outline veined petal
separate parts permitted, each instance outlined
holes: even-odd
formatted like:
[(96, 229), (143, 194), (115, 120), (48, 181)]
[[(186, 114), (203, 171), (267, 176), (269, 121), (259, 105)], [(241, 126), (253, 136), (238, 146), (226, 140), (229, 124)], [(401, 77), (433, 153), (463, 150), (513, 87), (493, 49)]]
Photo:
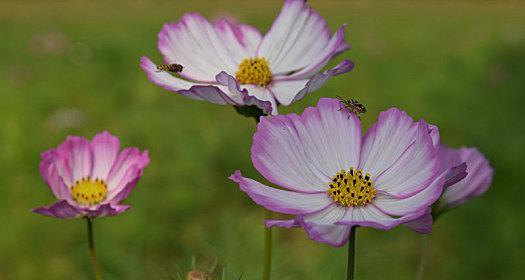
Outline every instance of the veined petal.
[(93, 210), (87, 210), (85, 215), (91, 218), (107, 216), (115, 216), (120, 214), (130, 209), (130, 205), (121, 205), (115, 204), (115, 205), (108, 203), (107, 204), (103, 204), (99, 205)]
[(428, 211), (426, 212), (420, 217), (412, 221), (405, 223), (404, 225), (414, 231), (419, 233), (426, 234), (430, 233), (432, 232), (432, 228), (433, 220), (431, 213), (431, 208), (428, 208)]
[(438, 200), (442, 193), (445, 181), (446, 171), (434, 179), (434, 181), (427, 187), (416, 194), (407, 198), (400, 198), (384, 193), (378, 193), (374, 199), (374, 205), (383, 212), (389, 215), (396, 216), (404, 216), (415, 212), (419, 212), (423, 209), (429, 208)]
[(244, 59), (248, 57), (254, 57), (257, 49), (262, 39), (262, 36), (258, 30), (252, 26), (241, 24), (237, 24), (227, 19), (221, 19), (214, 23), (214, 26), (219, 35), (219, 37), (228, 50), (230, 54), (238, 64)]
[[(178, 23), (165, 24), (160, 33), (158, 46), (159, 50), (163, 55), (167, 63), (175, 63), (182, 64), (185, 68), (181, 75), (182, 76), (195, 81), (206, 82), (213, 82), (216, 74), (222, 71), (226, 71), (229, 73), (235, 73), (239, 62), (232, 56), (231, 47), (226, 46), (225, 38), (220, 36), (225, 32), (218, 32), (217, 29), (202, 16), (196, 13), (189, 13), (184, 15)], [(236, 37), (234, 36), (235, 41), (227, 44), (239, 44)]]
[(422, 215), (426, 209), (418, 212), (412, 213), (402, 217), (396, 218), (389, 215), (385, 213), (378, 208), (374, 204), (370, 203), (364, 206), (355, 207), (347, 208), (349, 209), (346, 213), (336, 224), (340, 225), (355, 226), (364, 226), (371, 227), (384, 230), (390, 230), (396, 226), (406, 222), (411, 221)]
[(85, 138), (74, 136), (68, 136), (65, 142), (63, 143), (56, 149), (58, 158), (56, 162), (60, 176), (63, 178), (64, 182), (67, 186), (72, 186), (77, 181), (91, 176), (93, 160), (89, 141)]
[(370, 128), (365, 136), (361, 156), (360, 168), (365, 172), (370, 172), (378, 190), (400, 197), (407, 197), (416, 193), (428, 185), (437, 174), (439, 161), (437, 157), (437, 152), (432, 143), (429, 133), (428, 125), (422, 121), (415, 123), (410, 116), (396, 108), (392, 108), (380, 114), (377, 122)]
[(300, 225), (300, 219), (298, 218), (294, 218), (296, 219), (282, 220), (265, 220), (265, 223), (266, 227), (279, 227), (286, 228), (299, 227)]
[[(258, 107), (262, 109), (266, 114), (270, 114), (273, 112), (271, 96), (267, 96), (263, 97), (267, 100), (260, 100), (255, 96), (250, 94), (246, 88), (242, 89), (238, 81), (232, 76), (223, 71), (216, 76), (216, 79), (218, 83), (228, 88), (231, 95), (236, 97), (234, 101), (238, 103), (238, 106), (249, 106), (253, 105)], [(262, 96), (259, 93), (258, 96)], [(275, 101), (272, 103), (275, 104)]]
[[(271, 28), (265, 36), (257, 52), (257, 56), (268, 58), (272, 72), (276, 77), (285, 75), (302, 70), (318, 63), (318, 61), (326, 56), (327, 50), (334, 47), (342, 51), (341, 46), (345, 45), (344, 41), (337, 40), (337, 44), (330, 41), (330, 32), (327, 27), (325, 20), (316, 12), (310, 8), (304, 1), (294, 0), (287, 0), (280, 13), (274, 22)], [(328, 59), (332, 57), (336, 50)]]
[(127, 186), (131, 182), (141, 175), (141, 171), (149, 164), (149, 160), (148, 151), (141, 152), (136, 148), (127, 148), (120, 152), (116, 159), (114, 164), (111, 169), (108, 176), (107, 183), (108, 192), (107, 195), (108, 200), (111, 200)]
[(488, 161), (476, 148), (470, 148), (452, 149), (442, 146), (440, 150), (448, 150), (443, 152), (445, 153), (452, 154), (450, 158), (444, 160), (450, 160), (451, 162), (462, 161), (466, 162), (467, 168), (466, 172), (468, 173), (464, 179), (455, 184), (448, 187), (444, 192), (439, 204), (439, 208), (450, 208), (463, 203), (466, 201), (481, 195), (488, 189), (492, 182), (493, 170)]
[(284, 116), (273, 116), (268, 119), (262, 118), (257, 127), (252, 147), (252, 161), (257, 170), (269, 181), (283, 187), (293, 190), (304, 192), (325, 192), (328, 188), (328, 183), (337, 172), (358, 164), (361, 144), (361, 123), (355, 114), (351, 114), (336, 99), (322, 98), (316, 107), (307, 108), (301, 116), (291, 114)]
[(71, 205), (65, 200), (62, 200), (50, 206), (46, 206), (33, 209), (32, 212), (51, 217), (62, 218), (60, 219), (73, 218), (80, 217), (82, 214), (81, 210), (76, 207)]
[(214, 82), (216, 84), (195, 83), (186, 81), (179, 78), (175, 77), (168, 73), (164, 72), (158, 72), (154, 63), (146, 57), (141, 57), (141, 67), (148, 77), (149, 81), (169, 91), (172, 91), (196, 100), (205, 100), (217, 104), (226, 105), (224, 104), (237, 105), (242, 105), (237, 101), (243, 98), (240, 96), (229, 96), (227, 93), (229, 92), (227, 88)]
[(272, 108), (271, 114), (273, 115), (277, 115), (278, 113), (277, 104), (275, 98), (273, 94), (269, 89), (265, 88), (255, 85), (247, 84), (242, 85), (242, 87), (247, 90), (249, 98), (250, 97), (254, 97), (258, 100), (265, 102), (269, 102), (271, 105), (271, 110)]
[[(439, 159), (437, 156), (437, 151), (434, 147), (428, 131), (428, 126), (423, 120), (417, 123), (418, 128), (414, 140), (400, 156), (397, 160), (396, 160), (385, 170), (380, 171), (376, 179), (375, 183), (378, 190), (400, 198), (405, 198), (411, 196), (420, 191), (428, 186), (439, 172)], [(384, 153), (390, 153), (395, 154), (398, 152), (387, 150), (391, 147), (387, 145)]]
[(320, 242), (328, 244), (335, 247), (341, 247), (347, 242), (350, 231), (350, 227), (345, 225), (335, 225), (345, 214), (348, 208), (338, 206), (332, 203), (332, 205), (318, 212), (306, 215), (300, 217), (301, 226), (305, 229), (310, 239)]
[(277, 80), (271, 85), (271, 89), (279, 103), (285, 106), (300, 100), (306, 96), (306, 94), (317, 90), (323, 86), (330, 78), (351, 71), (355, 65), (350, 61), (344, 60), (333, 68), (317, 74), (309, 80)]
[(55, 163), (57, 160), (57, 154), (56, 150), (52, 149), (42, 153), (42, 159), (40, 163), (39, 168), (41, 175), (44, 179), (47, 184), (50, 188), (57, 199), (65, 199), (69, 198), (69, 191), (62, 178), (59, 174)]
[(105, 181), (115, 161), (119, 151), (120, 147), (120, 142), (118, 138), (112, 135), (109, 132), (105, 131), (104, 132), (97, 134), (93, 139), (91, 143), (91, 149), (93, 153), (93, 165), (92, 180), (97, 178)]
[(328, 206), (332, 202), (326, 193), (320, 193), (310, 194), (276, 189), (264, 185), (254, 180), (243, 177), (239, 170), (237, 171), (229, 177), (229, 179), (239, 184), (240, 189), (246, 193), (258, 204), (272, 211), (288, 214), (305, 214), (318, 211)]

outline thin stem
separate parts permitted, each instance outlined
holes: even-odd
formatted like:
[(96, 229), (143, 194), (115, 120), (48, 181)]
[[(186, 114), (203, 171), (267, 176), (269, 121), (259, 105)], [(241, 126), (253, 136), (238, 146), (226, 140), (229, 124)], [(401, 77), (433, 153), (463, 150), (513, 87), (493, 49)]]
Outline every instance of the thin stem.
[(416, 280), (420, 280), (423, 279), (425, 271), (426, 262), (426, 258), (428, 245), (428, 240), (426, 235), (422, 235), (420, 238), (420, 256), (416, 278)]
[(352, 280), (354, 279), (355, 267), (355, 242), (356, 226), (352, 226), (351, 229), (350, 235), (348, 243), (348, 258), (347, 271), (347, 275), (346, 279), (348, 280)]
[(96, 256), (94, 240), (93, 235), (93, 220), (90, 218), (86, 218), (87, 222), (88, 245), (89, 252), (91, 260), (92, 267), (95, 273), (95, 278), (98, 280), (103, 280), (103, 276), (101, 268), (99, 264)]
[[(263, 280), (269, 280), (270, 278), (271, 268), (272, 246), (272, 228), (270, 227), (265, 227), (265, 232), (264, 253), (264, 261), (263, 276)], [(273, 213), (269, 210), (265, 210), (265, 220), (267, 220), (272, 219)]]

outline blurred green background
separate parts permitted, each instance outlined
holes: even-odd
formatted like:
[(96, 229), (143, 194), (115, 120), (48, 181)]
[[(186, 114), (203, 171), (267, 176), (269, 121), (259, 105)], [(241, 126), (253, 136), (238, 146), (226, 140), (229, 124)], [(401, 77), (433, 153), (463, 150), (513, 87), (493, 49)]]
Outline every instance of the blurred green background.
[[(123, 145), (150, 149), (151, 162), (138, 186), (127, 201), (134, 209), (120, 216), (95, 220), (95, 235), (99, 255), (108, 279), (168, 279), (189, 269), (192, 256), (196, 256), (198, 266), (208, 268), (215, 257), (219, 259), (218, 273), (225, 265), (230, 279), (235, 279), (242, 272), (245, 279), (260, 279), (263, 229), (262, 224), (263, 211), (225, 177), (239, 167), (248, 176), (259, 178), (248, 157), (255, 122), (237, 115), (232, 108), (187, 99), (150, 84), (138, 66), (140, 55), (148, 55), (158, 62), (157, 34), (164, 22), (175, 21), (185, 12), (198, 11), (210, 18), (230, 16), (266, 31), (281, 7), (281, 1), (159, 1), (57, 2), (31, 1), (1, 2), (0, 10), (0, 279), (92, 279), (87, 250), (84, 221), (46, 218), (29, 212), (34, 207), (55, 201), (38, 173), (39, 153), (58, 145), (70, 134), (92, 137), (97, 132), (107, 130), (120, 137)], [(426, 258), (422, 279), (525, 279), (524, 210), (523, 165), (525, 132), (523, 113), (525, 104), (525, 4), (521, 2), (364, 2), (310, 0), (311, 5), (325, 17), (332, 29), (348, 21), (347, 38), (353, 48), (343, 55), (356, 63), (355, 71), (331, 80), (324, 88), (281, 112), (301, 112), (304, 107), (314, 105), (321, 96), (343, 95), (356, 98), (369, 108), (363, 122), (367, 128), (382, 110), (395, 105), (440, 127), (443, 142), (452, 146), (476, 146), (487, 156), (496, 170), (493, 186), (485, 195), (444, 215), (435, 226), (433, 234), (423, 237), (401, 227), (388, 232), (367, 228), (359, 229), (357, 237), (357, 279), (416, 279), (421, 253)], [(273, 279), (344, 279), (347, 248), (337, 249), (310, 241), (301, 229), (277, 229), (275, 233), (275, 245)]]

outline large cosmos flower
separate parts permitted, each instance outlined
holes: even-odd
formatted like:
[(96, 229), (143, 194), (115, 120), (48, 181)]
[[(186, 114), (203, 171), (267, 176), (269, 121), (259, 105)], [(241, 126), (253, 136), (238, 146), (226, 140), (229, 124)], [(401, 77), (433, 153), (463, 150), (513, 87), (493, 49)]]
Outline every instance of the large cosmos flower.
[(488, 161), (476, 148), (462, 148), (456, 149), (450, 148), (442, 144), (439, 149), (440, 165), (440, 173), (447, 172), (448, 174), (444, 186), (444, 190), (442, 195), (433, 208), (429, 207), (424, 215), (420, 218), (405, 225), (420, 233), (427, 233), (431, 232), (433, 220), (432, 214), (437, 215), (449, 209), (464, 203), (472, 199), (481, 195), (487, 191), (492, 182), (493, 170)]
[(130, 206), (120, 204), (130, 193), (140, 178), (144, 169), (149, 163), (148, 151), (141, 152), (136, 148), (127, 148), (119, 152), (120, 143), (118, 138), (105, 131), (96, 135), (91, 142), (84, 138), (75, 136), (70, 136), (57, 148), (42, 153), (42, 158), (39, 168), (42, 176), (54, 195), (60, 201), (50, 206), (33, 209), (34, 212), (51, 217), (64, 218), (110, 216), (117, 215), (127, 210)]
[(165, 24), (159, 35), (158, 48), (167, 64), (180, 63), (185, 67), (178, 78), (167, 72), (159, 71), (151, 60), (145, 57), (141, 57), (141, 66), (151, 82), (166, 89), (194, 99), (203, 100), (218, 104), (227, 104), (235, 106), (256, 105), (268, 113), (277, 114), (277, 104), (286, 106), (303, 98), (306, 94), (319, 88), (331, 77), (350, 71), (354, 67), (352, 62), (344, 60), (332, 69), (320, 72), (323, 67), (334, 57), (348, 49), (349, 45), (345, 42), (344, 33), (345, 25), (341, 26), (332, 37), (325, 20), (302, 0), (286, 0), (283, 8), (264, 38), (254, 27), (242, 24), (236, 24), (224, 19), (211, 24), (202, 16), (196, 13), (185, 14), (179, 22)]
[(316, 107), (307, 108), (301, 116), (294, 114), (262, 118), (254, 135), (251, 155), (254, 166), (266, 179), (284, 189), (271, 188), (251, 179), (243, 177), (238, 170), (230, 178), (258, 204), (272, 211), (295, 215), (293, 220), (266, 220), (266, 226), (294, 227), (302, 225), (311, 239), (337, 246), (345, 245), (352, 226), (366, 226), (387, 230), (422, 216), (439, 197), (442, 191), (446, 175), (439, 173), (438, 148), (433, 144), (440, 139), (439, 134), (433, 132), (436, 128), (421, 120), (416, 122), (404, 112), (394, 108), (381, 113), (376, 123), (362, 137), (360, 119), (341, 105), (338, 100), (323, 97)]

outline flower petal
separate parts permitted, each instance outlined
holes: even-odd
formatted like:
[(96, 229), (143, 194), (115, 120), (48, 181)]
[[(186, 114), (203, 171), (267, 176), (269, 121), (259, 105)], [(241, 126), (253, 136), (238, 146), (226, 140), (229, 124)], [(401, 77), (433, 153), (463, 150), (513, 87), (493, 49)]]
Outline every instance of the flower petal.
[(433, 220), (431, 213), (431, 208), (428, 208), (428, 211), (426, 212), (420, 217), (412, 221), (405, 223), (404, 225), (414, 231), (419, 233), (426, 234), (430, 233), (432, 232), (432, 228)]
[(173, 76), (171, 74), (164, 72), (158, 72), (154, 63), (146, 57), (141, 57), (141, 67), (148, 77), (149, 81), (169, 91), (172, 91), (196, 100), (205, 100), (217, 104), (226, 105), (224, 104), (237, 105), (242, 105), (237, 100), (241, 100), (242, 96), (230, 96), (226, 93), (229, 93), (228, 89), (222, 85), (214, 84), (195, 83), (189, 82)]
[(141, 153), (137, 148), (127, 148), (120, 152), (116, 160), (109, 173), (107, 181), (108, 192), (107, 195), (107, 200), (111, 200), (126, 187), (128, 183), (132, 182), (143, 173), (140, 172), (149, 164), (149, 158), (147, 150)]
[(441, 147), (441, 149), (450, 149), (449, 153), (455, 153), (457, 158), (461, 161), (466, 162), (468, 175), (464, 179), (453, 185), (447, 188), (444, 192), (439, 205), (440, 208), (450, 208), (456, 206), (482, 194), (488, 189), (492, 182), (493, 170), (488, 161), (476, 148), (463, 148), (454, 150), (446, 147)]
[(91, 148), (93, 155), (93, 170), (91, 178), (93, 179), (97, 178), (106, 181), (111, 168), (115, 161), (119, 151), (120, 147), (120, 142), (118, 138), (112, 135), (109, 132), (105, 131), (104, 132), (97, 134), (93, 139), (91, 143)]
[(119, 205), (115, 204), (115, 205), (107, 203), (107, 204), (98, 205), (95, 210), (87, 210), (86, 216), (91, 218), (107, 216), (115, 216), (120, 214), (130, 209), (130, 205)]
[(240, 24), (239, 25), (227, 19), (222, 19), (214, 23), (214, 26), (219, 35), (219, 37), (223, 42), (224, 46), (228, 48), (230, 54), (239, 65), (244, 58), (254, 57), (257, 49), (262, 39), (260, 32), (255, 28), (248, 25)]
[(257, 170), (269, 181), (283, 187), (293, 190), (304, 192), (325, 192), (328, 187), (328, 183), (337, 172), (343, 169), (347, 169), (351, 166), (357, 166), (359, 159), (361, 135), (361, 123), (355, 114), (350, 114), (346, 108), (342, 108), (340, 103), (337, 99), (321, 98), (316, 107), (307, 108), (301, 116), (291, 114), (284, 116), (274, 116), (268, 119), (262, 117), (255, 133), (252, 148), (252, 161)]
[(434, 181), (427, 187), (416, 194), (407, 198), (398, 198), (389, 194), (379, 193), (376, 196), (373, 201), (374, 205), (383, 212), (389, 215), (396, 216), (404, 216), (415, 212), (419, 212), (423, 209), (429, 208), (438, 200), (442, 193), (445, 181), (446, 171), (434, 179)]
[(330, 78), (351, 71), (355, 65), (350, 61), (344, 60), (333, 68), (318, 74), (308, 80), (288, 80), (276, 81), (272, 84), (271, 89), (275, 97), (279, 103), (285, 106), (300, 100), (306, 96), (306, 94), (317, 90), (323, 86)]
[(300, 222), (298, 218), (294, 218), (296, 219), (282, 220), (265, 220), (265, 223), (266, 227), (272, 227), (277, 226), (275, 227), (289, 228), (298, 227), (300, 226)]
[(300, 217), (301, 226), (305, 229), (310, 239), (320, 242), (328, 244), (335, 247), (341, 247), (347, 242), (351, 227), (344, 225), (337, 225), (334, 223), (338, 222), (345, 214), (348, 208), (341, 207), (334, 204), (321, 211)]
[(268, 58), (274, 77), (285, 75), (316, 65), (320, 60), (324, 61), (327, 53), (334, 49), (333, 53), (325, 60), (328, 61), (334, 54), (336, 49), (342, 51), (341, 46), (348, 46), (344, 41), (344, 35), (335, 42), (331, 42), (330, 37), (330, 32), (326, 25), (326, 21), (316, 12), (311, 9), (304, 1), (296, 0), (287, 0), (280, 13), (274, 22), (271, 28), (265, 36), (257, 52), (257, 56)]
[(65, 142), (63, 143), (56, 149), (58, 158), (56, 162), (59, 174), (63, 178), (64, 182), (67, 186), (73, 186), (76, 181), (81, 179), (90, 177), (92, 170), (93, 159), (89, 141), (84, 138), (75, 136), (68, 136)]
[(398, 197), (410, 197), (428, 185), (438, 173), (439, 163), (437, 152), (430, 137), (428, 125), (423, 121), (416, 123), (403, 111), (394, 108), (381, 113), (378, 120), (369, 130), (365, 136), (361, 157), (361, 169), (365, 172), (370, 172), (378, 191), (382, 191)]
[(306, 214), (318, 211), (329, 205), (332, 201), (326, 193), (309, 194), (282, 190), (266, 186), (254, 180), (243, 177), (240, 171), (235, 171), (235, 173), (230, 176), (229, 179), (239, 184), (240, 189), (246, 193), (258, 204), (272, 211), (288, 214)]
[(371, 227), (384, 230), (388, 230), (406, 221), (402, 219), (397, 219), (390, 216), (386, 214), (380, 210), (374, 205), (369, 203), (368, 205), (348, 208), (348, 210), (345, 214), (336, 224), (341, 225), (354, 226)]
[(278, 114), (277, 105), (275, 98), (273, 94), (269, 89), (258, 86), (256, 85), (246, 84), (241, 86), (248, 91), (248, 96), (253, 97), (254, 97), (258, 100), (265, 102), (269, 102), (271, 105), (271, 109), (272, 109), (271, 113), (272, 115), (276, 115)]
[(41, 175), (44, 179), (47, 184), (50, 188), (57, 199), (66, 199), (70, 197), (68, 188), (65, 184), (62, 178), (59, 174), (55, 163), (57, 160), (57, 154), (56, 150), (52, 149), (42, 153), (42, 159), (40, 163), (39, 168)]
[(202, 82), (213, 82), (216, 74), (224, 70), (230, 73), (235, 73), (239, 62), (232, 56), (231, 49), (226, 45), (234, 43), (239, 44), (237, 40), (233, 42), (226, 42), (223, 36), (225, 32), (218, 32), (202, 15), (195, 13), (189, 13), (184, 15), (180, 21), (176, 23), (165, 24), (160, 33), (158, 45), (159, 51), (164, 55), (166, 63), (176, 63), (184, 65), (184, 70), (180, 75), (189, 79)]
[[(234, 102), (238, 102), (238, 106), (249, 106), (253, 105), (258, 107), (262, 109), (264, 113), (269, 114), (273, 112), (272, 103), (273, 97), (271, 100), (268, 96), (264, 98), (271, 101), (264, 101), (259, 99), (255, 96), (249, 94), (246, 88), (242, 89), (238, 81), (232, 76), (223, 71), (216, 76), (216, 79), (218, 83), (228, 88), (229, 92), (230, 92), (232, 97), (240, 97)], [(275, 104), (274, 100), (273, 104)]]
[(32, 212), (51, 217), (54, 217), (62, 219), (69, 218), (74, 218), (82, 216), (81, 210), (71, 205), (65, 200), (62, 200), (50, 206), (46, 206), (33, 209)]

